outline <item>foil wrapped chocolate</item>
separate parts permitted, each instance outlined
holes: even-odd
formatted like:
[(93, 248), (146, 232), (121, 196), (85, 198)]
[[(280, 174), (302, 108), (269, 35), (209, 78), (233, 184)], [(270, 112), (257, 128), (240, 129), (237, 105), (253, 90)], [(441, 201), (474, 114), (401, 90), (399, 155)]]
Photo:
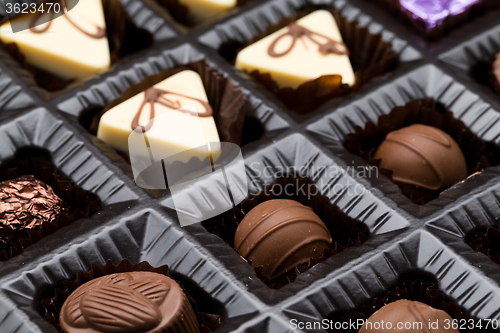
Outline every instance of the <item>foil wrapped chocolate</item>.
[(48, 185), (37, 179), (33, 175), (29, 175), (5, 181), (0, 183), (0, 238), (6, 234), (27, 229), (35, 229), (40, 227), (45, 223), (53, 222), (59, 215), (69, 211), (68, 205), (54, 193), (53, 189)]
[(411, 18), (416, 21), (421, 23), (427, 31), (430, 31), (442, 24), (445, 19), (451, 16), (456, 16), (465, 12), (472, 6), (481, 2), (481, 0), (404, 0), (400, 0), (400, 5), (402, 10), (408, 12)]

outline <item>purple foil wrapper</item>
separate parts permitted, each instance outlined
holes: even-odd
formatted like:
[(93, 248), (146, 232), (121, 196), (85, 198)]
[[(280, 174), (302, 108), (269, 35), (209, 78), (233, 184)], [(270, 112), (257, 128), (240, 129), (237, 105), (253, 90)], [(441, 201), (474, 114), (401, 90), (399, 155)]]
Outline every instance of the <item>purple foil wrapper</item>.
[(438, 26), (448, 17), (458, 15), (464, 12), (474, 5), (480, 2), (482, 0), (400, 0), (401, 9), (410, 13), (411, 18), (422, 23), (427, 31), (430, 31)]

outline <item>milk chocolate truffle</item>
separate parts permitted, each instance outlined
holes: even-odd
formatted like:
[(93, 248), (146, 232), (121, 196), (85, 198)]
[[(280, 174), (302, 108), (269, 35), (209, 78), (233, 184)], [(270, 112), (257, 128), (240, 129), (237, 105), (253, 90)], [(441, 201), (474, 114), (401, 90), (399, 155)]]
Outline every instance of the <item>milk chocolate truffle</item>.
[[(445, 328), (445, 320), (449, 320), (450, 327), (453, 319), (445, 312), (441, 310), (435, 309), (423, 303), (406, 300), (400, 300), (386, 305), (376, 312), (366, 321), (358, 333), (378, 333), (383, 332), (406, 333), (458, 333), (459, 329)], [(383, 330), (381, 324), (385, 325)], [(399, 324), (403, 328), (398, 328)]]
[(31, 175), (5, 181), (0, 183), (0, 239), (6, 241), (16, 232), (28, 229), (35, 229), (41, 227), (42, 223), (53, 222), (57, 216), (68, 211), (67, 204), (62, 201), (54, 192), (50, 186), (37, 179), (34, 176)]
[(298, 202), (292, 200), (274, 199), (262, 203), (251, 210), (243, 219), (236, 230), (234, 243), (236, 251), (247, 260), (251, 261), (252, 266), (256, 267), (263, 266), (262, 275), (272, 280), (289, 271), (298, 265), (305, 263), (311, 258), (317, 258), (322, 256), (325, 249), (331, 245), (332, 238), (328, 230), (320, 218), (313, 212), (312, 208), (305, 206)]
[(384, 141), (376, 151), (375, 158), (380, 160), (380, 168), (393, 171), (392, 177), (394, 181), (421, 187), (433, 191), (444, 190), (467, 178), (467, 168), (465, 159), (459, 146), (448, 134), (434, 127), (419, 124), (415, 124), (389, 133)]
[(157, 273), (137, 271), (137, 272), (111, 274), (92, 280), (76, 289), (63, 304), (60, 314), (60, 320), (62, 331), (66, 333), (112, 333), (128, 332), (157, 333), (199, 333), (199, 326), (196, 316), (188, 299), (181, 287), (173, 279)]

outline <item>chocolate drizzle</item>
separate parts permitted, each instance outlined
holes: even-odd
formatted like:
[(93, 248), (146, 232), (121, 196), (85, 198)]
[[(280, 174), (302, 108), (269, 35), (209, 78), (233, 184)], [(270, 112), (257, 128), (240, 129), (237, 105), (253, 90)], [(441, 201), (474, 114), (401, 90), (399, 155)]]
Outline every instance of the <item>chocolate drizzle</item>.
[[(64, 1), (62, 0), (57, 0), (53, 3), (55, 4), (57, 3), (61, 5), (62, 9), (64, 12), (64, 16), (75, 28), (91, 38), (98, 39), (104, 38), (106, 35), (106, 29), (95, 25), (97, 32), (93, 33), (86, 31), (80, 27), (71, 19), (69, 15)], [(45, 14), (42, 12), (37, 12), (32, 18), (29, 24), (29, 28), (31, 32), (36, 33), (43, 33), (47, 31), (50, 27), (53, 20), (55, 16), (55, 12), (53, 11), (48, 14), (50, 14), (50, 18), (48, 22), (45, 26), (40, 29), (36, 27), (38, 20)]]
[[(347, 46), (343, 42), (337, 41), (318, 33), (313, 32), (304, 27), (301, 26), (296, 23), (291, 23), (288, 27), (289, 30), (285, 33), (277, 37), (271, 44), (268, 49), (269, 56), (274, 57), (281, 57), (286, 55), (292, 51), (298, 39), (302, 39), (304, 36), (319, 46), (319, 53), (326, 55), (332, 53), (342, 55), (350, 55)], [(275, 50), (277, 45), (281, 39), (288, 36), (292, 36), (292, 42), (287, 50), (278, 54)], [(323, 44), (315, 39), (315, 37), (325, 38), (327, 42)]]
[[(213, 115), (213, 109), (208, 103), (199, 99), (184, 95), (151, 87), (145, 90), (144, 93), (145, 97), (138, 111), (133, 119), (131, 126), (133, 131), (140, 126), (143, 132), (148, 131), (153, 126), (155, 115), (155, 109), (154, 107), (155, 103), (159, 103), (164, 106), (173, 110), (189, 114), (190, 115), (201, 117), (209, 117)], [(190, 110), (182, 109), (180, 102), (177, 100), (174, 101), (165, 97), (166, 93), (172, 95), (189, 99), (201, 104), (206, 110), (202, 113), (198, 113)], [(149, 120), (150, 120), (146, 126), (142, 126), (138, 123), (146, 103), (151, 105)]]

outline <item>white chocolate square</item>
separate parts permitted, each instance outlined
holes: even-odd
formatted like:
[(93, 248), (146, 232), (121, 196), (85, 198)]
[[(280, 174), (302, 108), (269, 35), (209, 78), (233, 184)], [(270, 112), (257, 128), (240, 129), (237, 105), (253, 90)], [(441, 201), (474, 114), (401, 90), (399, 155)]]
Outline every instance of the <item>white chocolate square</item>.
[[(219, 136), (213, 116), (198, 116), (183, 112), (159, 103), (154, 103), (155, 118), (153, 119), (152, 127), (144, 132), (150, 152), (146, 148), (132, 153), (149, 158), (151, 153), (154, 162), (182, 153), (179, 157), (179, 161), (186, 162), (193, 157), (197, 157), (202, 161), (209, 157), (208, 151), (215, 160), (220, 153)], [(133, 119), (138, 113), (145, 100), (146, 92), (141, 92), (107, 111), (101, 118), (98, 129), (97, 137), (118, 151), (129, 153), (129, 137), (133, 130)], [(194, 71), (187, 70), (176, 74), (152, 87), (169, 92), (161, 96), (180, 105), (180, 109), (192, 111), (200, 114), (206, 111), (203, 105), (191, 99), (179, 96), (179, 94), (200, 100), (208, 103), (207, 96), (200, 76)], [(146, 103), (143, 108), (139, 120), (139, 125), (147, 127), (150, 120), (150, 103)], [(215, 142), (215, 149), (213, 144), (207, 151), (207, 144)]]
[[(35, 33), (30, 30), (30, 22), (35, 14), (28, 14), (15, 18), (11, 22), (7, 22), (0, 26), (0, 38), (4, 44), (15, 43), (29, 64), (61, 77), (69, 79), (78, 79), (87, 77), (106, 70), (110, 65), (110, 54), (107, 36), (96, 38), (91, 37), (77, 28), (71, 21), (83, 30), (94, 35), (98, 30), (95, 26), (106, 29), (104, 14), (101, 0), (80, 0), (69, 12), (34, 28), (38, 30), (48, 27), (47, 32)], [(66, 0), (70, 9), (72, 0)], [(11, 25), (16, 28), (13, 33)], [(64, 16), (70, 16), (70, 21)], [(47, 17), (47, 12), (42, 16)], [(49, 6), (45, 6), (46, 11)]]
[[(327, 75), (338, 74), (342, 76), (342, 82), (352, 86), (355, 82), (355, 76), (348, 55), (332, 53), (324, 54), (320, 52), (319, 46), (306, 36), (302, 36), (296, 40), (290, 52), (282, 56), (274, 57), (269, 54), (269, 49), (275, 40), (289, 31), (289, 27), (285, 27), (247, 47), (240, 52), (237, 57), (235, 67), (250, 73), (256, 70), (263, 74), (268, 73), (280, 88), (290, 87), (295, 89), (305, 82)], [(296, 21), (298, 25), (314, 33), (322, 35), (338, 42), (343, 41), (334, 17), (331, 13), (325, 10), (318, 10)], [(275, 48), (276, 53), (285, 53), (292, 43), (292, 36), (287, 36), (280, 39)], [(327, 39), (315, 36), (316, 41), (323, 42)]]
[(216, 17), (228, 11), (236, 6), (238, 0), (179, 0), (179, 3), (189, 8), (189, 12), (193, 17), (196, 23), (201, 23), (208, 20)]

